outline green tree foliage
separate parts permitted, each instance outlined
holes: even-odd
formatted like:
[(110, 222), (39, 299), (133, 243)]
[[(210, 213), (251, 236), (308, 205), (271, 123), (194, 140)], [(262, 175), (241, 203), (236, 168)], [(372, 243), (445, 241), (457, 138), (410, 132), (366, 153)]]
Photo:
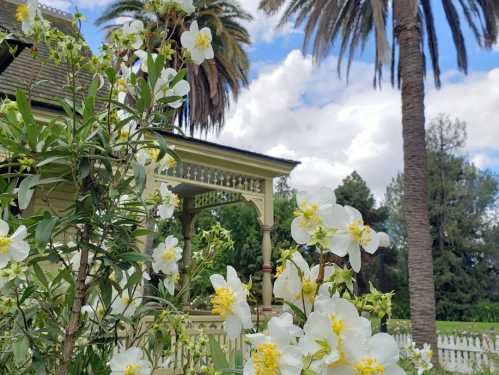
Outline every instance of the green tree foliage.
[[(499, 301), (497, 289), (499, 246), (497, 240), (498, 228), (495, 219), (497, 195), (499, 191), (498, 181), (491, 172), (479, 169), (467, 159), (463, 149), (466, 141), (465, 123), (457, 119), (453, 121), (442, 115), (432, 121), (427, 136), (430, 212), (430, 222), (432, 227), (433, 251), (438, 318), (449, 320), (474, 319), (466, 311), (481, 300)], [(405, 244), (405, 226), (401, 213), (403, 175), (399, 175), (387, 189), (386, 201), (390, 211), (389, 229), (401, 250), (400, 255), (403, 259), (406, 253)], [(405, 297), (403, 293), (396, 298)]]

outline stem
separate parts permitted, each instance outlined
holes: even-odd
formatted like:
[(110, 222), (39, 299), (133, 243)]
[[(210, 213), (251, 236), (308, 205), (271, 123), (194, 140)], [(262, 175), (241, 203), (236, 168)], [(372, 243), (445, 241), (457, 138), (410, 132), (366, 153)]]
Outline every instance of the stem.
[[(65, 337), (63, 351), (63, 360), (58, 372), (59, 375), (67, 375), (73, 354), (76, 340), (76, 335), (80, 324), (81, 310), (85, 298), (86, 290), (86, 286), (85, 282), (86, 278), (88, 263), (88, 256), (89, 254), (88, 247), (84, 246), (81, 251), (80, 263), (76, 283), (76, 290), (71, 312), (71, 315), (69, 323), (66, 328), (65, 333)], [(86, 224), (83, 237), (88, 240), (90, 231), (90, 227)]]

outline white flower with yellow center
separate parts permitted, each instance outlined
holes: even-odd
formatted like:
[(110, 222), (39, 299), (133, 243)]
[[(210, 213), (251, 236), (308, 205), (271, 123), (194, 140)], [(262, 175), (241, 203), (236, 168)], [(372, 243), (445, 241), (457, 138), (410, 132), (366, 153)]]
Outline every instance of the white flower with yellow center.
[(249, 329), (253, 327), (250, 308), (247, 302), (247, 296), (248, 292), (241, 282), (236, 272), (233, 267), (227, 265), (227, 280), (220, 274), (211, 275), (210, 280), (216, 293), (211, 297), (212, 313), (221, 317), (224, 321), (224, 329), (231, 340), (235, 340), (241, 333), (241, 329)]
[(160, 76), (157, 81), (154, 89), (155, 99), (158, 100), (165, 97), (179, 97), (180, 99), (168, 103), (169, 106), (176, 109), (182, 106), (183, 100), (182, 98), (188, 94), (190, 90), (190, 84), (185, 80), (181, 80), (177, 82), (172, 86), (172, 82), (177, 75), (178, 74), (176, 70), (171, 68), (164, 68), (161, 72)]
[(159, 216), (163, 219), (169, 219), (173, 216), (175, 209), (179, 208), (180, 201), (179, 197), (168, 188), (167, 184), (161, 183), (159, 191), (160, 191), (160, 195), (162, 200), (162, 204), (158, 206), (158, 212)]
[(291, 314), (284, 312), (281, 316), (271, 318), (268, 324), (268, 334), (264, 334), (260, 333), (247, 335), (246, 336), (251, 345), (251, 354), (250, 358), (246, 363), (242, 375), (300, 375), (303, 366), (302, 355), (299, 349), (296, 345), (298, 337), (302, 335), (301, 329), (293, 324), (293, 318)]
[(190, 26), (190, 31), (184, 31), (181, 36), (181, 43), (183, 47), (187, 49), (190, 53), (192, 59), (195, 64), (200, 65), (206, 59), (212, 59), (214, 56), (214, 52), (213, 48), (211, 44), (212, 40), (212, 36), (211, 31), (208, 27), (205, 27), (200, 30), (199, 29), (197, 21), (193, 21)]
[(138, 292), (133, 293), (131, 294), (128, 288), (124, 288), (121, 293), (119, 293), (113, 289), (113, 292), (111, 309), (114, 314), (121, 314), (127, 317), (134, 315), (135, 311), (140, 305), (140, 298), (137, 298)]
[(328, 375), (328, 369), (333, 367), (341, 360), (339, 344), (339, 340), (336, 334), (331, 328), (331, 322), (328, 315), (314, 311), (309, 316), (304, 326), (304, 336), (300, 340), (299, 347), (305, 357), (310, 358), (310, 369), (320, 375)]
[[(274, 296), (292, 304), (303, 310), (308, 314), (312, 309), (317, 291), (317, 285), (316, 281), (319, 274), (319, 266), (317, 265), (310, 268), (308, 264), (299, 252), (295, 251), (291, 257), (291, 259), (286, 261), (284, 268), (277, 278), (274, 285)], [(333, 267), (325, 266), (325, 279), (329, 278), (333, 271)]]
[(170, 275), (178, 273), (178, 266), (177, 262), (182, 258), (182, 249), (178, 245), (178, 241), (175, 237), (170, 235), (166, 238), (164, 242), (160, 243), (154, 250), (152, 255), (153, 259), (152, 266), (153, 270), (157, 273), (161, 271), (166, 275)]
[(167, 274), (163, 280), (163, 283), (166, 289), (170, 295), (174, 295), (175, 293), (175, 287), (178, 283), (180, 278), (180, 274), (177, 272), (178, 273)]
[(126, 23), (122, 26), (122, 33), (125, 39), (130, 42), (131, 49), (137, 50), (142, 47), (143, 41), (144, 25), (142, 21), (138, 20), (134, 20)]
[(399, 358), (399, 350), (394, 338), (385, 333), (378, 333), (370, 338), (365, 345), (360, 344), (352, 345), (353, 355), (349, 363), (337, 367), (336, 371), (329, 374), (354, 375), (405, 375), (405, 371), (397, 365)]
[(16, 20), (21, 23), (21, 27), (23, 34), (30, 35), (33, 31), (34, 26), (35, 22), (37, 16), (41, 18), (41, 13), (38, 7), (38, 0), (29, 0), (25, 3), (21, 4), (17, 6), (16, 11)]
[(150, 363), (144, 359), (144, 355), (141, 349), (137, 347), (130, 347), (132, 348), (115, 353), (109, 362), (108, 365), (111, 371), (111, 375), (152, 375), (152, 369)]
[(291, 227), (291, 234), (294, 240), (299, 244), (306, 244), (310, 241), (312, 234), (320, 228), (332, 229), (335, 200), (335, 195), (333, 190), (328, 188), (323, 187), (316, 190), (312, 190), (303, 192), (298, 192), (296, 198), (298, 206), (294, 213), (295, 218), (292, 222)]
[(334, 224), (338, 229), (331, 239), (331, 251), (339, 256), (344, 256), (348, 253), (349, 257), (349, 261), (354, 271), (359, 273), (361, 266), (361, 248), (372, 255), (378, 248), (379, 244), (379, 238), (377, 233), (367, 225), (364, 224), (361, 213), (356, 209), (350, 206), (346, 206), (341, 209), (336, 211), (334, 217)]
[(28, 243), (24, 240), (27, 236), (27, 228), (23, 225), (19, 226), (11, 236), (8, 236), (9, 231), (9, 227), (8, 223), (0, 219), (0, 269), (6, 267), (10, 260), (21, 262), (28, 257), (30, 249)]

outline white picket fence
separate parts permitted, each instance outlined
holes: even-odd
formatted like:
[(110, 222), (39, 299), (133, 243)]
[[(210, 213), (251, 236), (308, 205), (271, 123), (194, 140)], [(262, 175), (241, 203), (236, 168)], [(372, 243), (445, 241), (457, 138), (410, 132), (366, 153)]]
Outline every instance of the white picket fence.
[[(452, 372), (469, 374), (478, 369), (483, 368), (490, 369), (494, 372), (499, 370), (493, 358), (499, 356), (499, 336), (492, 337), (486, 335), (478, 336), (444, 335), (438, 335), (438, 351), (440, 364), (447, 370)], [(410, 334), (395, 334), (395, 338), (401, 350), (409, 343), (413, 341)]]

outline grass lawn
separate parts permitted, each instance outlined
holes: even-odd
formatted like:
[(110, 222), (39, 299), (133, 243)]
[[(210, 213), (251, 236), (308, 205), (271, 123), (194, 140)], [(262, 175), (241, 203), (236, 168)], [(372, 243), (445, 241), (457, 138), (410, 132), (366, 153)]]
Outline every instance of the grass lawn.
[[(494, 333), (499, 335), (499, 322), (491, 323), (483, 322), (465, 322), (443, 321), (437, 321), (437, 329), (440, 333), (444, 334), (448, 334), (458, 332), (462, 333), (466, 332), (475, 334), (488, 333)], [(389, 321), (389, 330), (392, 332), (397, 330), (397, 328), (401, 329), (404, 331), (408, 331), (410, 326), (410, 320), (403, 320), (393, 319)]]

